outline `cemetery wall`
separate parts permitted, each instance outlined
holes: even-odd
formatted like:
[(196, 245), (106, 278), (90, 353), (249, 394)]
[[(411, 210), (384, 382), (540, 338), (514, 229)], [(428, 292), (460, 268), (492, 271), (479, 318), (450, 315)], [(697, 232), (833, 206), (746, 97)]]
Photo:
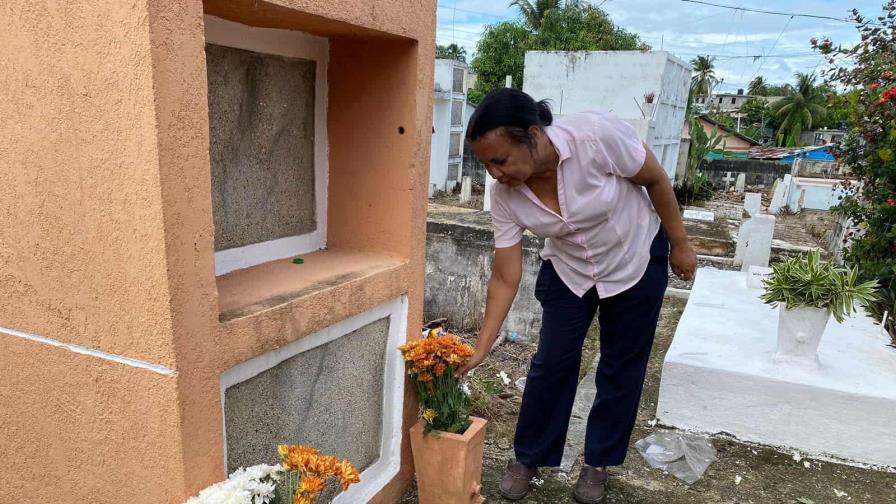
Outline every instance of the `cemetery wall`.
[[(763, 185), (770, 188), (775, 181), (791, 171), (791, 166), (781, 163), (759, 160), (742, 160), (712, 159), (703, 161), (701, 168), (702, 172), (713, 182), (716, 187), (726, 187), (725, 179), (730, 171), (733, 180), (742, 173), (746, 174), (745, 186), (756, 186)], [(734, 180), (729, 184), (734, 187)]]
[[(443, 317), (448, 318), (449, 327), (471, 330), (478, 329), (483, 315), (494, 254), (493, 232), (491, 227), (466, 225), (461, 223), (430, 220), (427, 225), (425, 305), (425, 319), (432, 320)], [(526, 338), (536, 339), (540, 330), (541, 306), (532, 294), (541, 263), (539, 253), (543, 245), (543, 240), (528, 234), (524, 236), (523, 274), (518, 294), (502, 330), (507, 335), (514, 333)]]

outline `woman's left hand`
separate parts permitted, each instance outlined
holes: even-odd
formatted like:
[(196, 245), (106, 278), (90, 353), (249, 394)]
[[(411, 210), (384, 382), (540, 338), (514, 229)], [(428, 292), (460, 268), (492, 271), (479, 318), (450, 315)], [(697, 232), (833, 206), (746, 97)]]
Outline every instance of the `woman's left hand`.
[(685, 242), (681, 244), (673, 244), (670, 249), (670, 256), (669, 260), (673, 273), (682, 280), (687, 281), (693, 280), (697, 264), (696, 253), (689, 243)]

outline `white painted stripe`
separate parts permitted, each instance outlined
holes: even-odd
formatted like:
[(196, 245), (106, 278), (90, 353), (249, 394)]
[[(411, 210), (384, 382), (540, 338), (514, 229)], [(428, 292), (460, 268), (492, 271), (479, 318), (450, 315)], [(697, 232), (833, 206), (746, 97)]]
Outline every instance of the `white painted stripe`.
[(164, 366), (149, 363), (135, 359), (88, 348), (78, 345), (63, 342), (42, 336), (23, 332), (8, 328), (0, 327), (0, 332), (5, 334), (56, 347), (65, 349), (79, 354), (91, 356), (129, 366), (148, 370), (163, 375), (170, 375), (175, 373), (175, 371)]

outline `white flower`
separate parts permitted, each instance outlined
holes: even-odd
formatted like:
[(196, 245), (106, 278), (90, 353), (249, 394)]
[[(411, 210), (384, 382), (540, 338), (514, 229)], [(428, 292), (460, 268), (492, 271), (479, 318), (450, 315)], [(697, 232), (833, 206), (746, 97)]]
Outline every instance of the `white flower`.
[(509, 377), (505, 371), (502, 371), (496, 375), (500, 378), (505, 386), (509, 385), (511, 381)]
[(269, 504), (275, 496), (276, 485), (282, 474), (282, 468), (278, 466), (264, 465), (258, 465), (247, 468), (240, 468), (233, 472), (228, 479), (205, 489), (199, 495), (188, 500), (186, 504)]
[(472, 395), (471, 394), (471, 390), (468, 384), (469, 383), (464, 382), (461, 387), (463, 392), (468, 396)]

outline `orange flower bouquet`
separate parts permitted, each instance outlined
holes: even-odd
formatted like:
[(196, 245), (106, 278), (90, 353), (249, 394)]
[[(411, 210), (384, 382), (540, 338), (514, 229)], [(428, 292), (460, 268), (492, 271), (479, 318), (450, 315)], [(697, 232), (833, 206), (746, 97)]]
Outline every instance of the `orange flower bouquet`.
[(283, 466), (278, 466), (262, 464), (236, 470), (228, 479), (205, 489), (196, 496), (188, 500), (185, 504), (313, 504), (326, 488), (329, 478), (334, 477), (339, 479), (343, 492), (351, 485), (360, 481), (359, 474), (351, 463), (345, 460), (339, 460), (334, 457), (321, 455), (317, 449), (296, 445), (281, 445), (277, 447)]
[(278, 451), (283, 467), (283, 474), (277, 490), (278, 503), (287, 504), (314, 504), (327, 485), (328, 480), (332, 477), (338, 478), (343, 491), (347, 490), (350, 485), (361, 481), (358, 472), (350, 462), (331, 456), (321, 455), (318, 449), (297, 445), (278, 445)]
[(440, 327), (429, 331), (422, 339), (410, 342), (399, 348), (406, 362), (408, 373), (412, 378), (421, 406), (426, 432), (433, 430), (458, 434), (465, 432), (470, 423), (468, 418), (470, 407), (469, 397), (463, 390), (460, 382), (455, 376), (455, 371), (467, 362), (473, 353), (473, 348), (458, 337), (447, 333)]

